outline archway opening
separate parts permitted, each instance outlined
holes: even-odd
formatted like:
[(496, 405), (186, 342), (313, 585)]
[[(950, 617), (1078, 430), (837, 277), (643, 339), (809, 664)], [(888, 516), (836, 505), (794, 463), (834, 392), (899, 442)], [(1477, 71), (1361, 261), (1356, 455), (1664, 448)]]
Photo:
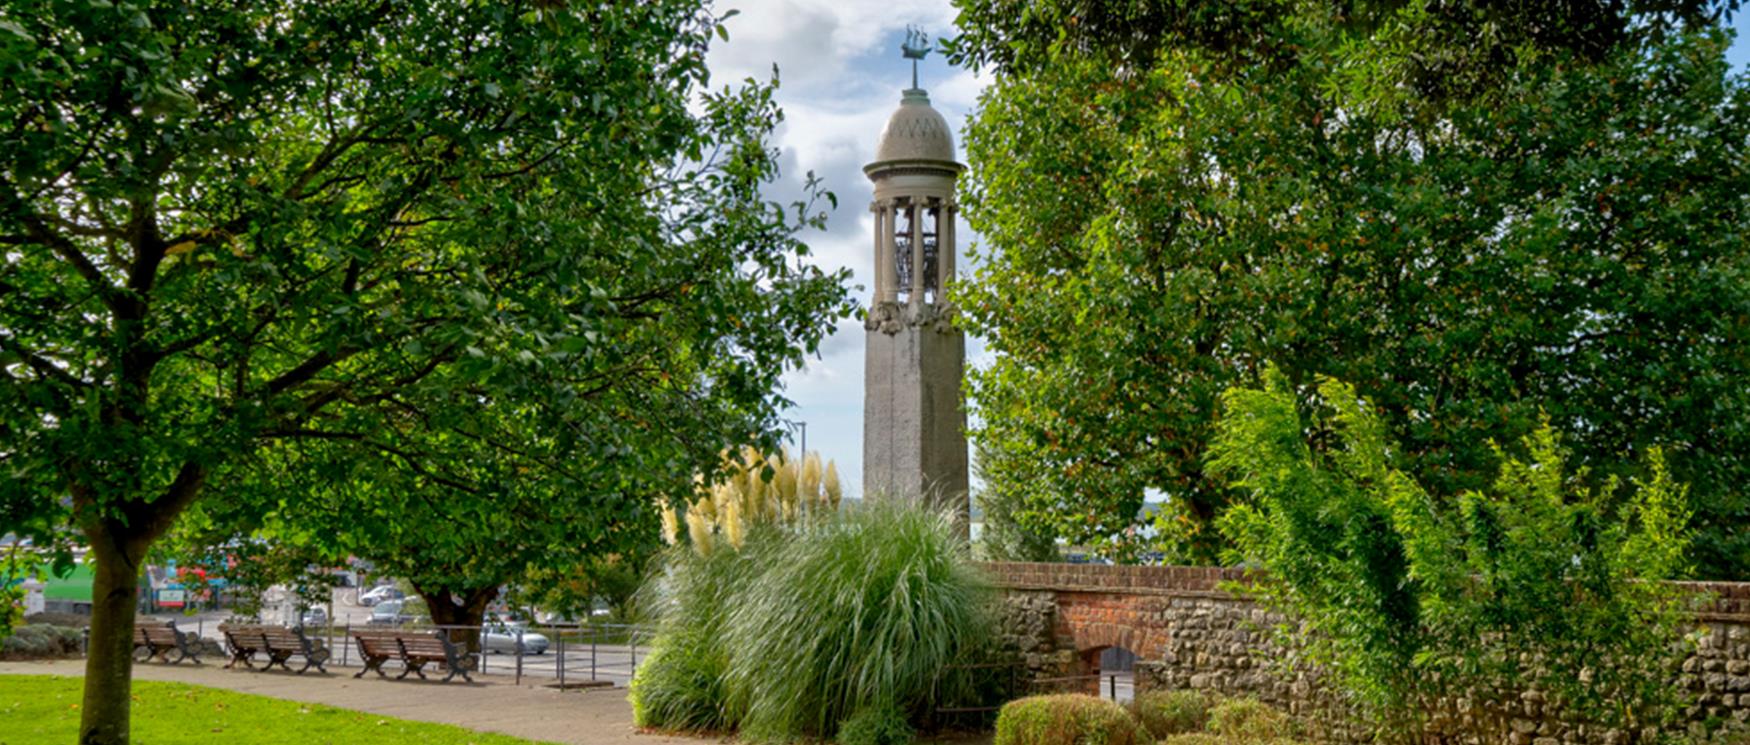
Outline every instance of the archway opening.
[(1081, 651), (1081, 677), (1088, 682), (1079, 687), (1084, 692), (1126, 704), (1133, 699), (1135, 690), (1134, 673), (1138, 655), (1131, 649), (1116, 645), (1109, 645)]

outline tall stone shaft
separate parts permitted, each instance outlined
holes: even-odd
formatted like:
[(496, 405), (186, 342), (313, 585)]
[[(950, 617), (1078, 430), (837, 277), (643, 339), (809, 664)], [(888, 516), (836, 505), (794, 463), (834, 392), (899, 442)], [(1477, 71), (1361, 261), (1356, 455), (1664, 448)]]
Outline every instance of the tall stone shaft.
[(881, 136), (875, 161), (864, 168), (874, 185), (874, 289), (865, 322), (867, 331), (863, 468), (865, 498), (915, 498), (952, 511), (967, 525), (969, 480), (965, 414), (961, 392), (965, 352), (964, 334), (953, 324), (954, 309), (943, 293), (955, 271), (955, 181), (964, 167), (956, 162), (951, 132), (943, 116), (931, 107), (925, 90), (907, 89)]

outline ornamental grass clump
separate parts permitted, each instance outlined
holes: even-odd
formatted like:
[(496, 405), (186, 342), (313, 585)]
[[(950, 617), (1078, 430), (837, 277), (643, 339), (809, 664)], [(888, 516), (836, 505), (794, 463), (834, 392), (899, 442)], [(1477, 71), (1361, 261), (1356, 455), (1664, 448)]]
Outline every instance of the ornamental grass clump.
[(1112, 701), (1083, 694), (1059, 694), (1021, 698), (1003, 706), (998, 716), (993, 745), (1149, 745), (1151, 738), (1138, 722), (1120, 705)]
[(724, 677), (729, 658), (729, 648), (724, 645), (723, 622), (735, 592), (758, 570), (757, 551), (698, 551), (688, 546), (674, 546), (665, 557), (662, 573), (645, 589), (658, 621), (658, 632), (649, 656), (638, 666), (629, 692), (636, 726), (659, 729), (719, 732), (731, 730), (737, 722), (726, 704)]
[(737, 730), (748, 740), (838, 739), (862, 745), (895, 745), (907, 741), (936, 696), (968, 684), (947, 672), (953, 663), (981, 652), (991, 630), (988, 587), (971, 566), (967, 547), (950, 517), (895, 500), (840, 512), (837, 469), (814, 454), (792, 459), (786, 452), (768, 458), (750, 450), (728, 455), (723, 482), (708, 486), (703, 480), (681, 510), (662, 507), (663, 536), (670, 546), (661, 570), (644, 591), (660, 622), (653, 651), (635, 675), (631, 691), (635, 723), (647, 728), (716, 732)]
[(908, 720), (906, 713), (889, 704), (867, 708), (842, 723), (835, 738), (838, 745), (905, 745), (914, 739), (915, 731)]
[(925, 712), (946, 668), (973, 652), (989, 633), (987, 585), (968, 562), (968, 549), (949, 516), (884, 499), (793, 531), (769, 553), (761, 574), (735, 596), (725, 626), (725, 642), (732, 652), (727, 679), (734, 710), (742, 714), (742, 735), (759, 741), (833, 737), (852, 716), (873, 709), (892, 709), (914, 721)]

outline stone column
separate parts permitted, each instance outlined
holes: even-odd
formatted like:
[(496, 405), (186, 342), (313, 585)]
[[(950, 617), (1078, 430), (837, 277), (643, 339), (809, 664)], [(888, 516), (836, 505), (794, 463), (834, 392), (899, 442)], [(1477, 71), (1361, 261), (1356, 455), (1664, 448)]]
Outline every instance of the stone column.
[(940, 277), (939, 284), (940, 291), (945, 292), (948, 281), (955, 277), (956, 260), (955, 229), (955, 204), (945, 199), (940, 208), (938, 231)]
[(908, 303), (915, 308), (922, 306), (924, 292), (924, 250), (922, 238), (922, 222), (926, 213), (923, 200), (913, 198), (909, 203), (910, 217), (909, 231), (912, 256), (912, 291)]
[(887, 233), (888, 209), (885, 203), (878, 201), (871, 203), (871, 211), (874, 216), (874, 268), (873, 287), (874, 297), (877, 302), (885, 298), (888, 284), (888, 275), (891, 271), (891, 259), (888, 255), (887, 241), (882, 237)]
[(898, 205), (896, 200), (888, 200), (883, 203), (883, 220), (879, 239), (884, 249), (879, 271), (884, 280), (883, 289), (876, 299), (886, 302), (896, 302), (898, 287), (895, 258), (897, 248), (895, 234), (896, 230)]

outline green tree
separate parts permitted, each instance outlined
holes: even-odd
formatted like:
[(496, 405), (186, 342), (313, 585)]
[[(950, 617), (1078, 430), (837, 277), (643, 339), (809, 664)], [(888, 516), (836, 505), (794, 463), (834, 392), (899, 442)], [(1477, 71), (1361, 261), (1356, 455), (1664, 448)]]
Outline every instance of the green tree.
[(1426, 742), (1438, 715), (1456, 715), (1461, 697), (1477, 708), (1471, 720), (1486, 741), (1505, 742), (1523, 690), (1536, 689), (1570, 721), (1621, 729), (1630, 741), (1641, 741), (1643, 727), (1668, 724), (1684, 702), (1670, 678), (1687, 650), (1678, 645), (1690, 600), (1678, 586), (1652, 580), (1684, 574), (1688, 534), (1684, 488), (1673, 482), (1658, 447), (1646, 451), (1646, 481), (1635, 481), (1624, 500), (1612, 479), (1594, 489), (1584, 469), (1570, 470), (1555, 432), (1545, 422), (1523, 440), (1521, 452), (1505, 453), (1493, 484), (1457, 495), (1432, 494), (1398, 464), (1402, 455), (1374, 405), (1345, 383), (1326, 379), (1304, 407), (1283, 375), (1267, 367), (1262, 389), (1234, 388), (1224, 393), (1221, 426), (1210, 450), (1210, 467), (1245, 493), (1245, 501), (1226, 512), (1220, 527), (1236, 544), (1235, 554), (1261, 569), (1253, 589), (1289, 620), (1277, 630), (1282, 644), (1300, 647), (1390, 741)]
[(1147, 68), (1166, 50), (1195, 50), (1230, 71), (1257, 65), (1275, 69), (1296, 64), (1306, 51), (1300, 32), (1318, 26), (1373, 44), (1342, 60), (1343, 66), (1370, 73), (1370, 85), (1405, 88), (1419, 97), (1438, 99), (1484, 94), (1520, 61), (1552, 49), (1591, 62), (1601, 61), (1618, 47), (1684, 30), (1714, 25), (1737, 10), (1742, 0), (1570, 0), (1534, 4), (1517, 0), (1468, 0), (1460, 3), (1417, 0), (958, 0), (960, 36), (946, 42), (957, 62), (1008, 72), (1045, 69), (1067, 56), (1097, 58), (1116, 67)]
[(980, 480), (984, 485), (975, 497), (982, 514), (982, 530), (975, 545), (979, 556), (985, 560), (1047, 562), (1060, 559), (1055, 535), (1050, 529), (1050, 517), (1028, 513), (1027, 493), (1018, 485), (1029, 483), (1030, 479), (1014, 472), (1018, 469), (1037, 468), (1037, 462), (1023, 453), (999, 453), (992, 448), (980, 446), (977, 451), (975, 466)]
[(591, 557), (585, 564), (561, 570), (535, 569), (521, 579), (515, 593), (517, 607), (535, 606), (545, 611), (584, 621), (590, 620), (597, 601), (605, 604), (612, 622), (624, 624), (638, 623), (642, 618), (639, 592), (645, 581), (644, 572), (653, 560), (660, 542), (655, 540), (655, 531), (651, 531), (652, 542), (637, 553)]
[[(746, 439), (772, 425), (776, 381), (845, 311), (841, 278), (798, 266), (797, 228), (812, 219), (759, 198), (776, 166), (765, 139), (779, 117), (767, 85), (709, 90), (704, 51), (721, 24), (698, 0), (583, 5), (552, 2), (283, 2), (17, 0), (0, 12), (0, 371), (1, 532), (75, 527), (95, 556), (94, 614), (81, 726), (82, 743), (126, 743), (136, 578), (149, 549), (213, 486), (274, 496), (254, 504), (323, 500), (373, 462), (386, 509), (343, 517), (436, 532), (448, 526), (400, 523), (407, 502), (434, 495), (452, 466), (482, 479), (549, 476), (567, 464), (541, 460), (565, 454), (587, 482), (578, 499), (638, 491), (630, 472), (690, 473), (716, 456), (724, 430)], [(448, 464), (448, 455), (485, 453), (492, 442), (458, 445), (459, 439), (512, 430), (511, 448), (477, 464)], [(490, 495), (461, 482), (443, 497), (484, 515)], [(668, 427), (709, 420), (699, 433)]]
[(229, 527), (214, 523), (202, 508), (211, 502), (198, 502), (181, 517), (173, 530), (156, 543), (147, 561), (162, 567), (173, 561), (181, 572), (179, 581), (191, 595), (222, 591), (232, 616), (259, 617), (264, 613), (269, 590), (276, 586), (290, 587), (304, 606), (326, 605), (339, 579), (326, 570), (341, 564), (313, 547), (253, 539), (238, 535)]
[(1431, 22), (1415, 3), (1364, 26), (1314, 2), (1254, 23), (1240, 46), (1176, 39), (1110, 59), (1124, 45), (1061, 18), (1062, 41), (1027, 31), (1008, 52), (994, 45), (1007, 29), (971, 2), (962, 55), (997, 65), (966, 139), (971, 168), (962, 193), (970, 222), (991, 244), (980, 271), (957, 292), (970, 331), (986, 337), (996, 362), (970, 376), (981, 446), (1037, 459), (1015, 484), (1069, 541), (1094, 545), (1133, 523), (1148, 489), (1168, 498), (1157, 526), (1175, 560), (1215, 561), (1223, 542), (1211, 525), (1229, 497), (1203, 465), (1221, 391), (1276, 359), (1292, 381), (1321, 371), (1358, 382), (1404, 449), (1407, 468), (1443, 495), (1487, 485), (1497, 466), (1489, 441), (1511, 442), (1533, 431), (1545, 411), (1596, 479), (1640, 473), (1623, 455), (1662, 443), (1697, 504), (1696, 565), (1711, 578), (1750, 575), (1750, 504), (1740, 487), (1750, 475), (1750, 392), (1737, 382), (1750, 376), (1750, 201), (1744, 144), (1750, 136), (1750, 88), (1723, 60), (1727, 37), (1716, 28), (1632, 37), (1590, 57), (1560, 45), (1519, 44), (1511, 56), (1473, 68), (1494, 83), (1484, 92), (1418, 95), (1403, 61), (1425, 57), (1438, 33), (1406, 47), (1405, 35)]

